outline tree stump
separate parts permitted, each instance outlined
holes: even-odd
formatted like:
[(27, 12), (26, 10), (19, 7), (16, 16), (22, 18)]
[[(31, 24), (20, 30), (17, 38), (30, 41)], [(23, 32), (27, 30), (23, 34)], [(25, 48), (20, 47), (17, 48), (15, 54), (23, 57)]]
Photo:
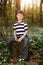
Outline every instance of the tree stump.
[(12, 55), (14, 59), (16, 59), (22, 54), (23, 46), (24, 43), (22, 42), (18, 43), (14, 43), (12, 47)]

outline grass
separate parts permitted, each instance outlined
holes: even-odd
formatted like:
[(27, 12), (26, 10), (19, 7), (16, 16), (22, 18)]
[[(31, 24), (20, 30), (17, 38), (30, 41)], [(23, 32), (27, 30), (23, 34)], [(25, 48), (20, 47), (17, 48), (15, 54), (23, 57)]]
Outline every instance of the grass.
[(14, 65), (29, 65), (29, 64), (23, 61), (19, 61), (19, 62)]

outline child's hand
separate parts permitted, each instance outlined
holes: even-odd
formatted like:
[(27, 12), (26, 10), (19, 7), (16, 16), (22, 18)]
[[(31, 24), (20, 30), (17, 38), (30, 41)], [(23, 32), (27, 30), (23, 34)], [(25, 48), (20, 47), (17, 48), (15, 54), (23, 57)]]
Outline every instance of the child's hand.
[(17, 41), (17, 38), (15, 36), (15, 41)]
[(22, 38), (20, 38), (16, 41), (21, 42), (22, 40)]

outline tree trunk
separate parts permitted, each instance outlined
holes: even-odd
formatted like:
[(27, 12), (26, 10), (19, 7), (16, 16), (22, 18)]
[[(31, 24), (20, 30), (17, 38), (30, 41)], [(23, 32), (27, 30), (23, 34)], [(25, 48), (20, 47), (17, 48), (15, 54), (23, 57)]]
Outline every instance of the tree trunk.
[(40, 7), (40, 26), (42, 26), (42, 0), (41, 0)]

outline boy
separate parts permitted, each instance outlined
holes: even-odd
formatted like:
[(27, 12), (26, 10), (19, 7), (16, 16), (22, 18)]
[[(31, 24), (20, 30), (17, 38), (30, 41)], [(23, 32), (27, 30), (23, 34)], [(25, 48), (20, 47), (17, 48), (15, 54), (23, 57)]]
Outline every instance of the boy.
[(28, 31), (27, 23), (25, 23), (23, 19), (24, 19), (24, 12), (21, 10), (20, 9), (17, 13), (16, 18), (17, 16), (17, 21), (14, 25), (13, 27), (14, 33), (14, 38), (10, 39), (8, 42), (8, 47), (10, 50), (12, 45), (14, 42), (18, 42), (16, 43), (23, 41), (24, 41), (23, 51), (21, 57), (21, 59), (27, 60), (28, 56), (28, 49), (29, 41), (27, 40), (29, 40), (27, 35)]

